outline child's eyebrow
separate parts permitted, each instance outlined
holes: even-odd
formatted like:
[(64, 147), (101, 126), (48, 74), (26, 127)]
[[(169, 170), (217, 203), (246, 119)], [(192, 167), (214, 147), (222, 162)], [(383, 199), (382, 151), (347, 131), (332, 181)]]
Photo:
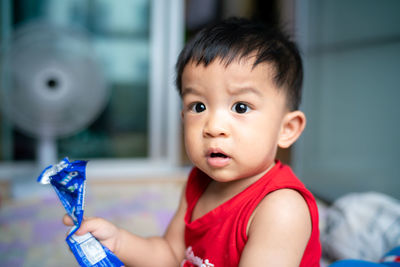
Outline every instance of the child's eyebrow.
[(186, 87), (182, 89), (182, 96), (184, 96), (188, 94), (201, 95), (201, 93), (195, 89), (190, 87)]
[[(229, 92), (230, 94), (235, 96), (240, 95), (249, 94), (253, 94), (260, 97), (262, 96), (262, 93), (258, 90), (252, 87), (244, 87), (240, 88), (230, 89)], [(186, 87), (182, 89), (182, 97), (188, 94), (191, 94), (199, 96), (202, 94), (197, 90), (193, 88), (189, 87)]]
[(252, 87), (241, 87), (243, 88), (233, 89), (229, 90), (230, 94), (233, 95), (238, 95), (249, 94), (254, 94), (260, 97), (261, 95), (262, 97), (262, 93), (258, 90)]

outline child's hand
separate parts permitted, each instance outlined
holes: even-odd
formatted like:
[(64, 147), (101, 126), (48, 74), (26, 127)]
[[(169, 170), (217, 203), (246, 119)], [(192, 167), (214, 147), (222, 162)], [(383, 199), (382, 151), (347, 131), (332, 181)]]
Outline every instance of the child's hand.
[[(96, 238), (105, 246), (109, 249), (114, 253), (117, 254), (119, 239), (120, 229), (110, 222), (106, 220), (101, 218), (92, 217), (90, 218), (84, 218), (82, 222), (81, 227), (74, 233), (77, 235), (83, 235), (89, 232)], [(72, 226), (74, 225), (72, 220), (67, 213), (63, 218), (63, 223), (67, 226)]]

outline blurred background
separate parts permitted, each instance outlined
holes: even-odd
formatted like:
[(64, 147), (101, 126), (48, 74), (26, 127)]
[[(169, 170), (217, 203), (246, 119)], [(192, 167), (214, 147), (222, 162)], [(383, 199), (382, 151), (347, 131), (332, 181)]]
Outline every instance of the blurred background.
[[(400, 167), (398, 153), (400, 149), (399, 103), (400, 93), (400, 2), (396, 0), (267, 0), (117, 0), (3, 0), (0, 4), (0, 224), (0, 264), (6, 266), (44, 266), (46, 252), (31, 252), (32, 244), (23, 239), (34, 239), (35, 227), (27, 221), (39, 218), (58, 234), (43, 240), (52, 244), (62, 239), (63, 228), (58, 221), (63, 212), (54, 198), (34, 182), (42, 168), (65, 157), (90, 160), (87, 173), (92, 185), (92, 210), (105, 210), (98, 203), (122, 201), (131, 214), (128, 219), (121, 209), (118, 214), (110, 208), (109, 218), (124, 225), (149, 225), (149, 220), (158, 226), (150, 230), (140, 226), (141, 233), (160, 233), (174, 210), (178, 193), (190, 166), (183, 149), (179, 110), (180, 101), (174, 85), (174, 66), (178, 53), (186, 41), (205, 25), (233, 15), (256, 18), (270, 24), (282, 26), (299, 44), (304, 61), (305, 75), (302, 109), (307, 115), (307, 127), (302, 137), (291, 149), (279, 151), (278, 158), (291, 165), (304, 183), (322, 202), (329, 204), (347, 193), (373, 191), (400, 199)], [(136, 206), (148, 194), (167, 205)], [(49, 213), (39, 207), (48, 204), (53, 213), (59, 209), (59, 217), (49, 223)], [(30, 255), (26, 261), (16, 262), (14, 258), (22, 257), (20, 253)], [(126, 184), (138, 189), (135, 194), (126, 190)], [(19, 227), (32, 229), (22, 234), (17, 231)], [(19, 252), (8, 249), (13, 243)], [(141, 216), (133, 216), (136, 207)]]
[(183, 43), (184, 26), (183, 1), (149, 1), (145, 0), (101, 1), (76, 1), (72, 0), (52, 1), (41, 1), (1, 1), (2, 76), (2, 109), (0, 147), (0, 174), (18, 176), (23, 171), (33, 167), (42, 167), (53, 163), (66, 156), (75, 159), (103, 160), (101, 164), (119, 165), (116, 171), (126, 168), (136, 169), (120, 162), (138, 162), (142, 167), (157, 164), (170, 167), (177, 165), (180, 155), (179, 99), (173, 87), (174, 74), (173, 67), (175, 59)]

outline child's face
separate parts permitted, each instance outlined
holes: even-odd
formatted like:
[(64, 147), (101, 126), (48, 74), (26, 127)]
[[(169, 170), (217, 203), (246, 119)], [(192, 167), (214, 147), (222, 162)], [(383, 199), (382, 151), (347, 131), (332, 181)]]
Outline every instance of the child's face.
[(232, 61), (227, 67), (217, 59), (206, 67), (202, 65), (188, 64), (184, 69), (182, 77), (183, 108), (182, 115), (184, 126), (185, 145), (189, 157), (196, 166), (216, 181), (225, 182), (246, 178), (259, 178), (273, 165), (276, 153), (278, 140), (282, 127), (283, 118), (288, 112), (286, 105), (284, 92), (276, 88), (272, 79), (273, 71), (269, 65), (262, 63), (253, 68), (253, 60)]

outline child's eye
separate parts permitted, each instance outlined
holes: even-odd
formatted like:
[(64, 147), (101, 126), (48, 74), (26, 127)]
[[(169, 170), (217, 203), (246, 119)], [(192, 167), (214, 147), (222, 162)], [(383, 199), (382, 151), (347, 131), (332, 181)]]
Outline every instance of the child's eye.
[(200, 113), (204, 111), (205, 109), (206, 111), (206, 107), (203, 103), (199, 102), (195, 102), (197, 103), (193, 103), (190, 107), (191, 111), (198, 113)]
[(238, 113), (242, 114), (247, 112), (251, 110), (249, 106), (247, 104), (240, 102), (233, 104), (232, 110), (236, 112), (237, 113)]

